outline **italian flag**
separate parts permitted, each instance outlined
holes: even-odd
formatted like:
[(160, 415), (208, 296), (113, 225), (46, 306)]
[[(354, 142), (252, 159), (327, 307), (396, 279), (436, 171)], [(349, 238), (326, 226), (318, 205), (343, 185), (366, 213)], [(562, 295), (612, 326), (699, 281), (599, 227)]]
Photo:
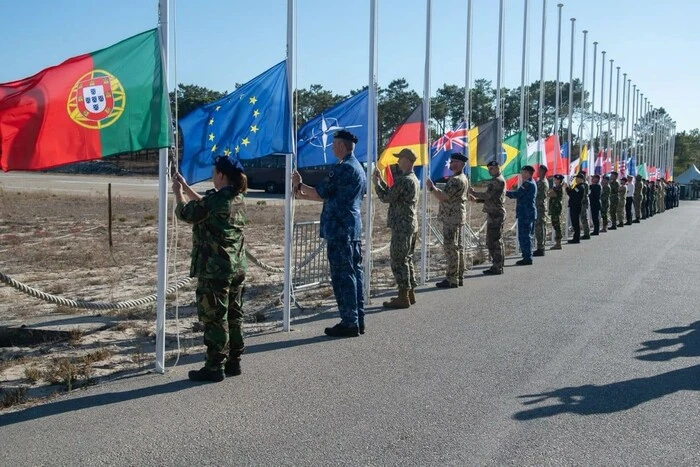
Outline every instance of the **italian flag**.
[(71, 58), (59, 65), (45, 69), (31, 77), (17, 81), (0, 84), (0, 167), (3, 171), (18, 170), (38, 170), (76, 162), (97, 159), (121, 153), (170, 146), (170, 114), (158, 33), (156, 28), (124, 40), (110, 47), (91, 53)]

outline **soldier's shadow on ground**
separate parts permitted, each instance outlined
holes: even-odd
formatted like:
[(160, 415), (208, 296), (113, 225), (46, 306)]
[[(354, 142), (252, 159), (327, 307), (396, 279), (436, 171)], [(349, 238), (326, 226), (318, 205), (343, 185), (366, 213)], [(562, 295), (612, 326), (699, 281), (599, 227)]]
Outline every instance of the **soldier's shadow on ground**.
[(554, 416), (566, 413), (584, 415), (607, 414), (627, 410), (649, 401), (680, 391), (700, 391), (700, 364), (689, 367), (672, 371), (649, 377), (638, 378), (601, 385), (586, 385), (574, 387), (566, 387), (543, 393), (519, 396), (523, 399), (530, 399), (522, 404), (527, 405), (537, 404), (550, 400), (555, 400), (556, 404), (520, 411), (513, 415), (514, 420), (523, 421)]
[(677, 337), (647, 341), (640, 343), (643, 347), (636, 352), (645, 352), (656, 351), (670, 347), (679, 346), (677, 349), (644, 354), (636, 357), (637, 359), (647, 361), (666, 361), (680, 357), (700, 357), (700, 321), (697, 321), (687, 326), (666, 328), (653, 331), (660, 334), (677, 334)]

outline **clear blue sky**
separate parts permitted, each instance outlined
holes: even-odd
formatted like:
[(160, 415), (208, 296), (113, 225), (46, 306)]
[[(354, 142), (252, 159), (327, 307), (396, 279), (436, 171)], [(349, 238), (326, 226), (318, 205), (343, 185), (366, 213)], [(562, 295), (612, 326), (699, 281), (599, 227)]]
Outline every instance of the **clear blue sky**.
[[(583, 29), (588, 29), (587, 90), (591, 90), (593, 40), (598, 42), (597, 94), (600, 90), (600, 50), (606, 50), (608, 55), (646, 96), (655, 107), (663, 106), (678, 123), (679, 131), (700, 128), (699, 100), (696, 91), (700, 65), (696, 57), (700, 49), (699, 2), (694, 0), (670, 0), (663, 2), (644, 0), (563, 0), (561, 80), (569, 80), (570, 17), (576, 17), (574, 77), (582, 76)], [(203, 1), (181, 0), (176, 3), (176, 22), (171, 25), (176, 35), (177, 82), (196, 84), (220, 91), (232, 90), (236, 82), (243, 83), (285, 58), (286, 43), (286, 0), (209, 0)], [(0, 43), (2, 50), (1, 83), (23, 78), (75, 55), (99, 49), (157, 25), (157, 0), (124, 0), (108, 3), (91, 0), (5, 0), (0, 17)], [(318, 84), (342, 95), (368, 82), (369, 1), (298, 0), (297, 75), (298, 88)], [(406, 77), (412, 88), (422, 95), (425, 51), (426, 0), (379, 0), (379, 85), (384, 86), (397, 77)], [(466, 38), (466, 0), (433, 0), (431, 87), (433, 91), (444, 83), (464, 85)], [(495, 81), (498, 20), (498, 0), (473, 0), (474, 21), (472, 79), (487, 78)], [(504, 86), (512, 87), (520, 84), (523, 0), (506, 0), (506, 21)], [(530, 17), (528, 82), (539, 79), (542, 0), (530, 0)], [(556, 78), (557, 1), (547, 1), (545, 79)]]

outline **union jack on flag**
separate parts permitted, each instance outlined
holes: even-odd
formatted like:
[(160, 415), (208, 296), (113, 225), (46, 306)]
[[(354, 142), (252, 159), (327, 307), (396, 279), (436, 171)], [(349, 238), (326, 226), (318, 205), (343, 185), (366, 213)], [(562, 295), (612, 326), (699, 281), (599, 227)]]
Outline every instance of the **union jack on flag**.
[[(465, 122), (461, 122), (455, 129), (449, 130), (442, 136), (436, 140), (431, 145), (431, 167), (430, 178), (435, 181), (445, 177), (450, 176), (449, 165), (449, 160), (452, 153), (461, 153), (468, 156), (468, 132)], [(468, 171), (468, 165), (465, 165), (465, 172)]]

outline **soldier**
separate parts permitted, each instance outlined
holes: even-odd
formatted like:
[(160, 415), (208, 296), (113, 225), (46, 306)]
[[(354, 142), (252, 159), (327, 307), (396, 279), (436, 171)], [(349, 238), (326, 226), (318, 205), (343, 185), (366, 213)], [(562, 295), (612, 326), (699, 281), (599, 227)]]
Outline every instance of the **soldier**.
[(610, 201), (610, 179), (609, 175), (605, 175), (602, 180), (601, 195), (601, 213), (602, 221), (601, 232), (603, 233), (607, 232), (608, 220), (608, 216)]
[(353, 153), (354, 146), (358, 141), (356, 136), (345, 130), (335, 132), (332, 149), (338, 162), (329, 173), (327, 179), (317, 184), (315, 188), (304, 184), (298, 171), (293, 172), (292, 181), (296, 196), (300, 198), (323, 202), (320, 224), (320, 234), (327, 242), (327, 253), (333, 289), (341, 319), (337, 325), (325, 329), (325, 334), (331, 337), (356, 337), (365, 332), (364, 311), (363, 269), (361, 245), (362, 228), (361, 213), (361, 205), (366, 185), (365, 172)]
[(588, 216), (589, 206), (589, 185), (587, 179), (586, 172), (584, 171), (579, 172), (583, 175), (583, 179), (581, 183), (583, 190), (583, 196), (581, 206), (580, 222), (583, 233), (581, 237), (582, 240), (590, 239), (590, 229)]
[(621, 228), (625, 226), (624, 221), (623, 223), (626, 203), (627, 189), (627, 179), (624, 177), (620, 179), (620, 184), (618, 189), (617, 204), (617, 213), (618, 223), (617, 227)]
[(618, 193), (620, 185), (618, 181), (618, 172), (612, 171), (610, 174), (610, 198), (609, 203), (610, 207), (609, 211), (611, 224), (609, 230), (617, 230), (617, 219)]
[(633, 215), (632, 211), (634, 204), (634, 196), (635, 190), (634, 177), (630, 175), (627, 178), (625, 205), (625, 212), (626, 220), (625, 225), (632, 225), (633, 221), (632, 217)]
[(466, 220), (466, 204), (468, 189), (468, 181), (463, 172), (467, 157), (459, 153), (453, 153), (450, 158), (449, 167), (452, 175), (447, 182), (443, 190), (438, 189), (431, 180), (427, 181), (426, 186), (440, 202), (438, 219), (443, 225), (443, 246), (447, 264), (446, 278), (435, 285), (439, 288), (455, 288), (463, 284), (463, 276), (465, 267), (462, 240), (462, 230)]
[(642, 220), (648, 219), (648, 182), (645, 178), (642, 181), (642, 195), (641, 208)]
[(386, 308), (408, 308), (411, 304), (415, 304), (415, 295), (414, 290), (417, 285), (414, 269), (413, 259), (418, 229), (417, 212), (420, 189), (418, 180), (412, 169), (417, 157), (410, 149), (405, 148), (395, 155), (398, 159), (398, 166), (401, 173), (394, 179), (394, 184), (390, 187), (382, 180), (379, 170), (375, 168), (374, 177), (375, 190), (380, 201), (389, 204), (387, 216), (387, 225), (391, 230), (390, 258), (392, 272), (398, 288), (398, 296), (382, 304)]
[(653, 182), (651, 182), (651, 193), (650, 197), (651, 199), (650, 214), (652, 217), (656, 214), (658, 213), (657, 206), (657, 192), (658, 188), (657, 183)]
[(600, 229), (600, 222), (601, 202), (602, 188), (600, 184), (600, 176), (596, 174), (592, 178), (592, 182), (589, 189), (589, 202), (593, 226), (593, 232), (590, 234), (595, 236), (599, 235)]
[(536, 251), (534, 251), (533, 256), (544, 256), (545, 254), (546, 233), (547, 219), (547, 209), (546, 201), (548, 200), (549, 184), (547, 177), (548, 168), (544, 165), (540, 165), (538, 169), (537, 194), (536, 202), (537, 218), (535, 225)]
[[(205, 366), (199, 370), (193, 370), (188, 373), (189, 380), (219, 382), (226, 376), (235, 376), (241, 374), (240, 359), (245, 347), (241, 327), (243, 320), (242, 299), (243, 287), (247, 266), (244, 245), (244, 229), (246, 222), (244, 195), (247, 189), (247, 180), (241, 163), (231, 156), (220, 156), (215, 159), (212, 178), (214, 187), (202, 196), (190, 188), (180, 173), (176, 173), (171, 185), (177, 202), (175, 212), (177, 218), (193, 225), (193, 246), (191, 258), (190, 277), (197, 277), (196, 299), (198, 316), (204, 327), (204, 342), (206, 346)], [(185, 203), (185, 192), (190, 201)]]
[(580, 243), (581, 236), (580, 235), (581, 232), (580, 223), (582, 207), (582, 202), (585, 191), (583, 184), (585, 180), (585, 176), (583, 173), (579, 172), (576, 176), (575, 184), (571, 187), (565, 186), (569, 198), (568, 202), (571, 222), (574, 233), (573, 238), (566, 243), (575, 244)]
[(521, 168), (521, 176), (522, 182), (520, 187), (516, 190), (511, 190), (506, 192), (506, 196), (512, 199), (516, 199), (516, 216), (518, 227), (518, 239), (522, 255), (522, 259), (516, 262), (516, 265), (532, 265), (532, 236), (534, 227), (534, 223), (537, 216), (536, 200), (537, 196), (537, 187), (535, 183), (532, 179), (534, 172), (534, 167), (527, 165)]
[(548, 210), (555, 235), (555, 245), (550, 248), (552, 250), (562, 250), (561, 242), (562, 238), (561, 219), (563, 196), (563, 190), (562, 183), (564, 179), (564, 175), (554, 175), (554, 183), (552, 188), (547, 192), (548, 200)]
[(642, 176), (638, 173), (635, 178), (633, 197), (633, 201), (635, 217), (634, 223), (640, 223), (641, 214), (642, 194), (643, 185), (642, 180)]
[(491, 275), (498, 275), (503, 273), (504, 260), (505, 254), (502, 236), (503, 226), (506, 212), (504, 204), (505, 198), (505, 181), (500, 172), (500, 167), (497, 161), (492, 161), (487, 164), (488, 171), (492, 178), (488, 183), (486, 192), (477, 192), (470, 187), (468, 191), (472, 201), (484, 204), (483, 210), (487, 215), (486, 238), (487, 245), (492, 262), (491, 268), (483, 271), (484, 274)]

